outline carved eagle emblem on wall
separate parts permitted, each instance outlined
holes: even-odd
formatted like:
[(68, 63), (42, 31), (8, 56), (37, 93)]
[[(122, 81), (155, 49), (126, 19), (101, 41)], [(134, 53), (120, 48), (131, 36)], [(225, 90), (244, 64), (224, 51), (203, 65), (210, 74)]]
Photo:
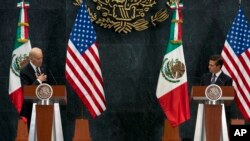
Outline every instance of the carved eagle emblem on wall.
[[(156, 5), (156, 0), (93, 0), (96, 6), (95, 5), (96, 10), (93, 10), (88, 7), (88, 9), (89, 15), (92, 21), (93, 22), (105, 28), (111, 29), (112, 28), (117, 32), (129, 33), (133, 30), (140, 31), (147, 29), (151, 25), (155, 26), (157, 23), (162, 22), (168, 18), (169, 16), (166, 10), (162, 9), (158, 10), (154, 15), (148, 15), (151, 8), (155, 5)], [(79, 5), (83, 2), (80, 0), (76, 0), (75, 5)], [(92, 12), (95, 11), (97, 12)]]

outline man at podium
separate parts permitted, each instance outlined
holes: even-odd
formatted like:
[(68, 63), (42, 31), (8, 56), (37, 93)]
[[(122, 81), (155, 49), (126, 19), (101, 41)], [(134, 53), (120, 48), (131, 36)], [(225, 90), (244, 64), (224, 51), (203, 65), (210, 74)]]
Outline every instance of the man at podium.
[[(35, 48), (32, 48), (29, 54), (29, 57), (30, 61), (25, 67), (21, 69), (20, 73), (21, 83), (22, 86), (27, 85), (38, 85), (42, 83), (47, 83), (51, 84), (50, 77), (53, 74), (49, 75), (47, 74), (46, 67), (43, 66), (43, 54), (41, 49), (37, 47), (33, 47)], [(31, 116), (32, 108), (32, 102), (30, 101), (24, 101), (22, 107), (20, 115), (22, 118), (26, 118), (28, 124), (28, 128), (29, 128)]]
[[(232, 86), (232, 80), (228, 75), (224, 73), (221, 69), (223, 65), (223, 60), (221, 56), (222, 55), (212, 55), (209, 60), (208, 69), (209, 69), (209, 73), (207, 73), (202, 76), (200, 85), (205, 86), (207, 86), (211, 84), (216, 84), (220, 86)], [(232, 118), (237, 118), (241, 117), (241, 114), (239, 112), (235, 102), (233, 100), (230, 105), (225, 104), (226, 117), (228, 125), (229, 125), (231, 117)]]

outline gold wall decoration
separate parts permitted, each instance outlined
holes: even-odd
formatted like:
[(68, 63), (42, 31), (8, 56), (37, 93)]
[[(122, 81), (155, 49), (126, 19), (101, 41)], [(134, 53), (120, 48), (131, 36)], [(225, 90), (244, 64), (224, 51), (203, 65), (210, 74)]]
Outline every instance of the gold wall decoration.
[[(96, 9), (97, 11), (95, 12), (88, 7), (88, 10), (91, 20), (97, 24), (103, 27), (108, 29), (112, 28), (117, 32), (129, 33), (130, 32), (134, 29), (138, 31), (141, 31), (147, 29), (151, 25), (155, 26), (157, 23), (162, 22), (168, 18), (169, 16), (166, 10), (162, 9), (158, 10), (154, 15), (147, 15), (152, 7), (156, 4), (156, 0), (93, 0), (93, 1), (96, 5)], [(82, 2), (82, 0), (75, 0), (74, 5), (79, 6)], [(95, 13), (98, 12), (100, 13)]]

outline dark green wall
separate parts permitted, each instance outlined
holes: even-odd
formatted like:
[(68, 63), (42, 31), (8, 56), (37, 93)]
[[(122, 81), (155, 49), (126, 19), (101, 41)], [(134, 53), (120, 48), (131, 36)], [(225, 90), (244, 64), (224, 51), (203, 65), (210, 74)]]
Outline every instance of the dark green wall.
[[(68, 86), (68, 102), (67, 106), (61, 106), (62, 121), (65, 140), (70, 141), (73, 134), (74, 124), (74, 120), (83, 114), (90, 122), (90, 129), (93, 141), (160, 141), (162, 136), (164, 115), (158, 103), (155, 95), (156, 87), (164, 49), (167, 44), (169, 36), (170, 17), (166, 21), (161, 23), (156, 26), (140, 32), (134, 31), (127, 34), (118, 34), (112, 29), (105, 29), (95, 24), (95, 27), (100, 48), (99, 50), (104, 81), (104, 87), (107, 104), (107, 109), (101, 116), (96, 119), (91, 118), (85, 108), (82, 107), (79, 99)], [(184, 5), (183, 14), (184, 18), (183, 29), (183, 38), (184, 52), (186, 61), (189, 86), (195, 85), (199, 84), (201, 74), (207, 71), (207, 64), (208, 58), (211, 54), (220, 53), (232, 21), (238, 9), (238, 0), (184, 0)], [(44, 61), (51, 70), (59, 84), (65, 84), (64, 71), (67, 41), (75, 18), (78, 7), (72, 5), (73, 0), (30, 0), (29, 19), (30, 26), (29, 30), (32, 47), (37, 46), (43, 49), (45, 56)], [(16, 132), (16, 126), (18, 115), (10, 102), (8, 94), (9, 69), (13, 44), (15, 36), (19, 12), (16, 6), (16, 0), (0, 0), (0, 108), (0, 141), (6, 141), (13, 140)], [(197, 103), (191, 102), (191, 119), (181, 126), (181, 137), (193, 138), (195, 122)], [(242, 5), (249, 20), (250, 18), (250, 2), (246, 0), (242, 0)], [(155, 10), (162, 8), (169, 10), (164, 3), (167, 1), (157, 0), (157, 4), (152, 8)], [(92, 8), (94, 7), (92, 0), (83, 0)]]

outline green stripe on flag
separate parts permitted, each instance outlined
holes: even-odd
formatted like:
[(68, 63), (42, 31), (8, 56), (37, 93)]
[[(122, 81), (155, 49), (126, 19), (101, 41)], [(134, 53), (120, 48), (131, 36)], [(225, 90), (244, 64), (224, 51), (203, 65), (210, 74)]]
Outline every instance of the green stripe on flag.
[(18, 43), (18, 39), (22, 38), (21, 37), (21, 27), (19, 26), (18, 25), (17, 32), (16, 36), (13, 50), (17, 49), (19, 47), (25, 43), (19, 42)]
[[(23, 43), (18, 41), (19, 38), (20, 40), (21, 36), (21, 26), (18, 24), (17, 24), (17, 28), (15, 41), (13, 50), (17, 49), (19, 47), (25, 43)], [(21, 13), (19, 17), (19, 22), (18, 23), (20, 23), (21, 21)]]
[[(180, 46), (182, 44), (180, 43), (175, 43), (171, 42), (174, 41), (175, 27), (175, 25), (178, 25), (174, 23), (176, 22), (171, 22), (170, 34), (170, 38), (168, 42), (168, 44), (165, 51), (165, 54), (168, 54), (169, 53)], [(177, 15), (176, 11), (176, 9), (173, 14), (172, 20), (175, 19), (176, 19), (176, 13)]]

